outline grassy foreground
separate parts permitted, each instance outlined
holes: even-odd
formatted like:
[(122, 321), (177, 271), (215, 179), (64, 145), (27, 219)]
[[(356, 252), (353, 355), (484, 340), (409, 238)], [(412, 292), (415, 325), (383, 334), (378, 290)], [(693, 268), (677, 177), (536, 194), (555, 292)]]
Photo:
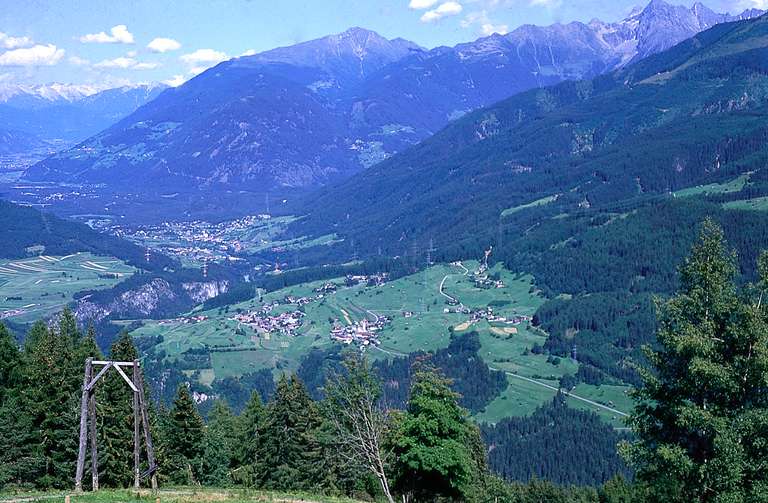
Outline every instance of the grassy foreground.
[(243, 503), (248, 502), (300, 503), (359, 503), (358, 501), (346, 498), (322, 496), (300, 493), (286, 493), (229, 489), (201, 488), (176, 488), (174, 489), (163, 489), (155, 494), (148, 490), (135, 491), (123, 490), (103, 490), (95, 493), (89, 492), (78, 494), (71, 492), (15, 493), (0, 493), (0, 503), (64, 502), (68, 495), (70, 503), (126, 503), (138, 501), (150, 502), (177, 503), (198, 502), (202, 503), (209, 502)]

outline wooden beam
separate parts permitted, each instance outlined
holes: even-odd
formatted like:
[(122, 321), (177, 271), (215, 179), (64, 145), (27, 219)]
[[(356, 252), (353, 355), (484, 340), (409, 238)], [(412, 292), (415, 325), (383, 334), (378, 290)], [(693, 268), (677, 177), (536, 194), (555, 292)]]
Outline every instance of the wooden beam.
[(128, 377), (122, 369), (116, 364), (115, 363), (114, 367), (121, 376), (132, 390), (134, 393), (138, 393), (138, 389)]
[(138, 373), (139, 371), (138, 362), (134, 362), (136, 363), (133, 367), (133, 383), (136, 391), (133, 394), (134, 429), (133, 437), (134, 449), (134, 487), (137, 491), (140, 487), (140, 444), (141, 440), (140, 435), (140, 417), (139, 384)]
[(99, 478), (98, 455), (97, 443), (96, 418), (96, 400), (95, 393), (91, 391), (89, 394), (89, 408), (88, 412), (89, 420), (89, 433), (91, 444), (91, 463), (92, 485), (92, 491), (98, 491), (99, 487)]
[(89, 392), (87, 388), (90, 381), (93, 367), (93, 358), (87, 358), (85, 366), (84, 379), (81, 400), (80, 422), (79, 447), (75, 479), (75, 490), (82, 493), (82, 481), (84, 470), (87, 439), (88, 434), (87, 427), (87, 423)]
[(90, 392), (99, 380), (113, 365), (111, 362), (107, 362), (106, 366), (103, 367), (93, 379), (89, 382), (87, 386), (87, 390)]
[(93, 361), (93, 365), (102, 365), (113, 364), (111, 365), (130, 367), (134, 366), (134, 362), (112, 361), (105, 361), (95, 360), (97, 361)]
[(157, 491), (158, 486), (156, 473), (157, 469), (155, 458), (153, 443), (150, 431), (148, 413), (144, 393), (143, 373), (139, 370), (137, 375), (138, 381), (138, 393), (140, 409), (149, 467), (148, 472), (151, 476), (151, 486), (153, 491)]

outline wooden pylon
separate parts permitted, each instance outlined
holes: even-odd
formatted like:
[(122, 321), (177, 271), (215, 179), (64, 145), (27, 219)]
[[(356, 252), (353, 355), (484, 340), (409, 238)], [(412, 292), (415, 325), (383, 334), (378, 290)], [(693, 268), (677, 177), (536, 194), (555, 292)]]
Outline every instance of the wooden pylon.
[[(157, 490), (156, 467), (154, 451), (149, 425), (148, 414), (143, 391), (143, 377), (138, 359), (131, 362), (105, 361), (96, 361), (89, 357), (86, 361), (81, 402), (79, 449), (75, 479), (75, 490), (81, 493), (85, 464), (86, 452), (89, 436), (91, 441), (91, 457), (92, 487), (94, 491), (99, 489), (98, 472), (98, 458), (96, 420), (96, 402), (95, 387), (99, 380), (112, 368), (116, 371), (132, 390), (133, 394), (132, 399), (134, 416), (133, 447), (134, 461), (134, 488), (139, 490), (142, 477), (151, 476), (151, 485), (153, 490)], [(142, 430), (149, 469), (143, 475), (140, 471)], [(130, 379), (123, 368), (132, 368), (132, 374)], [(93, 377), (94, 366), (100, 366), (101, 370)]]

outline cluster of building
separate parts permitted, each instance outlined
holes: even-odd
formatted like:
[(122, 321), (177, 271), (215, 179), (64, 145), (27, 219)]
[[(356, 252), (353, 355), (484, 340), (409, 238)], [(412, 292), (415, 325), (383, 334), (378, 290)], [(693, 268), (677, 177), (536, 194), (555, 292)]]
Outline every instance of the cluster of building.
[(284, 335), (293, 336), (297, 336), (297, 331), (303, 324), (304, 313), (300, 311), (293, 311), (276, 314), (271, 314), (263, 308), (258, 311), (236, 314), (231, 320), (236, 321), (262, 333), (279, 333)]
[(344, 326), (337, 321), (331, 329), (330, 336), (332, 340), (346, 344), (350, 344), (354, 343), (362, 347), (373, 345), (380, 345), (379, 336), (380, 330), (391, 321), (388, 317), (378, 316), (376, 321), (372, 322), (366, 319), (354, 323), (350, 325)]
[(525, 315), (515, 315), (508, 317), (495, 314), (492, 307), (481, 308), (470, 312), (470, 321), (474, 323), (481, 320), (485, 320), (489, 322), (500, 323), (511, 325), (517, 325), (531, 321), (532, 317)]
[(195, 324), (207, 321), (210, 317), (203, 315), (194, 315), (196, 316), (182, 317), (170, 319), (161, 320), (157, 323), (161, 325), (176, 324)]
[(345, 284), (348, 286), (354, 286), (360, 284), (364, 284), (368, 286), (379, 286), (386, 282), (389, 278), (389, 274), (385, 272), (375, 274), (367, 275), (347, 275), (345, 279)]
[(156, 243), (168, 254), (182, 260), (198, 263), (209, 261), (241, 260), (234, 255), (243, 252), (248, 246), (253, 245), (247, 238), (251, 229), (259, 226), (271, 219), (270, 215), (260, 214), (247, 216), (239, 219), (216, 223), (201, 221), (179, 222), (164, 222), (158, 225), (135, 227), (115, 226), (109, 229), (113, 234), (141, 244)]

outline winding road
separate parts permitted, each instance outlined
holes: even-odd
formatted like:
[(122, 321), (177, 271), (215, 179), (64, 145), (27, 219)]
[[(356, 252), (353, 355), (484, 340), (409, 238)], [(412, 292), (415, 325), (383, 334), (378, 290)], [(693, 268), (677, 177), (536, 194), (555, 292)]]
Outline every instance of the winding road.
[[(566, 391), (562, 391), (563, 394), (571, 398), (573, 398), (624, 417), (628, 417), (628, 414), (597, 402), (587, 399)], [(496, 371), (503, 371), (506, 375), (538, 385), (547, 388), (556, 392), (561, 390), (558, 388), (539, 381), (510, 372), (495, 368), (489, 366), (489, 369)]]

